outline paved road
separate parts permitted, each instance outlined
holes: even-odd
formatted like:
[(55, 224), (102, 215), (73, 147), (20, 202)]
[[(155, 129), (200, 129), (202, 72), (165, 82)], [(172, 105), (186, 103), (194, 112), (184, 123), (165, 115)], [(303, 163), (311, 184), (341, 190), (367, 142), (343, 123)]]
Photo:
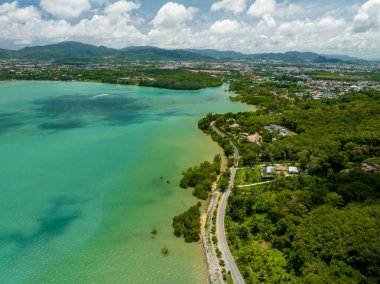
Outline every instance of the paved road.
[(214, 120), (210, 125), (213, 130), (218, 134), (223, 137), (225, 137), (225, 134), (218, 129), (215, 125), (216, 122)]
[[(236, 173), (236, 169), (239, 155), (239, 153), (235, 145), (231, 142), (230, 142), (234, 150), (235, 165), (231, 169), (231, 175), (229, 184), (228, 188), (223, 195), (218, 210), (217, 215), (216, 232), (218, 240), (218, 246), (221, 252), (226, 265), (227, 270), (231, 271), (231, 275), (235, 284), (245, 284), (244, 280), (237, 266), (228, 246), (226, 236), (224, 223), (225, 217), (225, 213), (227, 205), (228, 198), (234, 185), (234, 181)], [(214, 131), (223, 137), (226, 135), (215, 126), (215, 122), (212, 122), (210, 125)]]

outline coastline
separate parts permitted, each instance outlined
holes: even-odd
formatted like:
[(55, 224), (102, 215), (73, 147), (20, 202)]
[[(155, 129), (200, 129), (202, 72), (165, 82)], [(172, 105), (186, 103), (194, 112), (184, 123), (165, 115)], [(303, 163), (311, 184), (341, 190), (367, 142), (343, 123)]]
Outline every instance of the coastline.
[[(217, 218), (216, 215), (214, 217), (214, 212), (218, 212), (219, 202), (223, 196), (223, 194), (217, 190), (217, 182), (221, 176), (221, 175), (228, 167), (228, 159), (223, 152), (222, 156), (221, 173), (218, 177), (216, 182), (213, 184), (212, 191), (210, 196), (207, 200), (207, 209), (205, 213), (201, 213), (201, 242), (202, 242), (204, 258), (206, 262), (208, 271), (209, 283), (213, 284), (226, 283), (227, 280), (223, 280), (223, 267), (220, 265), (219, 258), (216, 252), (216, 246), (219, 251), (218, 245), (214, 245), (212, 240), (212, 236), (211, 227), (213, 223), (213, 220)], [(253, 112), (257, 110), (257, 106), (245, 104), (248, 110)], [(207, 134), (202, 131), (202, 133), (212, 142), (216, 143), (218, 148), (222, 149), (217, 143), (210, 139), (210, 135)], [(227, 93), (230, 93), (236, 96), (237, 94), (234, 92), (227, 91)]]
[[(205, 260), (207, 267), (208, 275), (208, 279), (209, 283), (214, 284), (221, 284), (226, 282), (223, 279), (222, 268), (219, 262), (215, 247), (215, 246), (212, 240), (211, 225), (213, 224), (214, 214), (218, 207), (219, 199), (221, 194), (217, 189), (217, 181), (213, 184), (211, 193), (207, 201), (206, 212), (201, 213), (201, 242), (203, 249), (204, 260)], [(221, 174), (227, 169), (228, 165), (228, 160), (224, 153), (221, 156), (222, 160), (221, 167)], [(206, 137), (210, 138), (210, 136), (202, 132)], [(221, 176), (220, 173), (217, 179), (218, 181)], [(211, 142), (216, 143), (212, 139)]]
[[(14, 117), (34, 131), (25, 132), (23, 127), (9, 129), (9, 135), (19, 135), (21, 141), (35, 140), (38, 146), (33, 152), (32, 160), (42, 165), (55, 165), (62, 160), (61, 152), (54, 150), (59, 140), (72, 155), (62, 153), (67, 163), (59, 163), (59, 172), (57, 167), (49, 166), (57, 190), (47, 197), (48, 202), (38, 203), (31, 198), (33, 212), (28, 214), (43, 218), (59, 196), (72, 194), (64, 190), (67, 184), (66, 174), (72, 172), (72, 165), (77, 164), (82, 174), (75, 176), (70, 187), (73, 195), (78, 197), (78, 202), (59, 208), (66, 214), (84, 212), (57, 238), (57, 243), (51, 242), (47, 256), (36, 259), (34, 268), (28, 263), (29, 251), (21, 251), (22, 262), (18, 262), (18, 270), (24, 269), (25, 273), (18, 277), (29, 278), (37, 283), (47, 282), (51, 279), (80, 282), (140, 280), (158, 283), (208, 283), (208, 269), (201, 243), (189, 245), (173, 236), (172, 225), (168, 216), (174, 216), (193, 204), (195, 199), (189, 192), (178, 190), (177, 181), (183, 169), (212, 158), (214, 152), (222, 154), (222, 149), (197, 129), (194, 122), (208, 112), (244, 111), (246, 106), (230, 102), (221, 88), (192, 92), (180, 92), (128, 86), (74, 82), (11, 81), (9, 86), (3, 84), (3, 94), (10, 97), (9, 101), (1, 100), (3, 105), (20, 113), (20, 117)], [(42, 122), (53, 120), (48, 116), (42, 120), (40, 112), (32, 102), (48, 103), (54, 98), (59, 98), (63, 95), (73, 96), (77, 93), (92, 96), (110, 92), (119, 95), (137, 98), (136, 106), (148, 104), (146, 108), (141, 108), (134, 121), (119, 125), (104, 123), (104, 118), (110, 119), (115, 116), (99, 116), (99, 122), (93, 119), (93, 111), (85, 116), (74, 109), (69, 117), (81, 117), (86, 123), (86, 127), (49, 132), (38, 127)], [(22, 159), (10, 159), (11, 155), (23, 155), (28, 149), (21, 144), (12, 144), (12, 151), (3, 151), (7, 160), (16, 162), (15, 167), (23, 169), (28, 165), (16, 163)], [(8, 174), (9, 189), (17, 185), (18, 181), (29, 180), (24, 169), (21, 174), (13, 170), (15, 178)], [(13, 274), (9, 270), (0, 277), (5, 282), (12, 282)], [(169, 247), (170, 257), (162, 257), (160, 252), (164, 243)], [(158, 227), (159, 235), (153, 241), (150, 233), (151, 227)], [(30, 248), (40, 252), (40, 242), (30, 241)], [(162, 182), (159, 178), (163, 173), (171, 183)], [(33, 109), (27, 116), (22, 116), (24, 109)], [(75, 190), (79, 183), (86, 191)], [(104, 110), (113, 114), (114, 110), (107, 106)], [(107, 193), (92, 199), (88, 198), (99, 193)], [(77, 243), (78, 235), (83, 237), (83, 243)], [(207, 96), (205, 103), (200, 106), (199, 101)], [(99, 178), (95, 181), (89, 178), (96, 174)], [(35, 184), (45, 184), (38, 179), (34, 179)], [(33, 197), (38, 201), (39, 192), (35, 192)], [(212, 205), (203, 202), (205, 210)], [(47, 149), (55, 155), (45, 155)], [(67, 240), (66, 245), (62, 247), (62, 239)], [(8, 164), (4, 163), (4, 169), (10, 169)], [(33, 220), (26, 220), (32, 224), (37, 223)], [(45, 196), (46, 190), (42, 190), (41, 195)], [(99, 154), (104, 158), (98, 159)], [(90, 225), (94, 228), (91, 232)]]
[(7, 82), (16, 82), (18, 81), (23, 82), (21, 81), (32, 82), (34, 81), (39, 82), (63, 82), (84, 83), (90, 83), (107, 84), (116, 85), (127, 86), (131, 86), (147, 88), (152, 88), (165, 90), (178, 91), (200, 91), (212, 88), (216, 88), (215, 89), (223, 87), (223, 86), (226, 82), (222, 81), (220, 85), (213, 85), (207, 86), (200, 88), (195, 88), (191, 89), (185, 88), (168, 88), (166, 87), (145, 85), (135, 84), (123, 83), (119, 81), (113, 82), (104, 82), (97, 80), (62, 80), (34, 79), (28, 80), (30, 79), (11, 79), (1, 80), (0, 78), (0, 83)]
[(216, 209), (217, 211), (217, 206), (220, 193), (214, 190), (210, 198), (209, 199), (209, 203), (208, 207), (207, 212), (203, 214), (204, 216), (204, 221), (206, 221), (202, 224), (201, 233), (201, 237), (203, 248), (204, 256), (207, 264), (209, 283), (216, 284), (220, 283), (224, 283), (222, 272), (222, 269), (219, 263), (214, 244), (211, 240), (211, 235), (210, 228), (209, 224), (212, 224), (213, 220), (213, 216)]

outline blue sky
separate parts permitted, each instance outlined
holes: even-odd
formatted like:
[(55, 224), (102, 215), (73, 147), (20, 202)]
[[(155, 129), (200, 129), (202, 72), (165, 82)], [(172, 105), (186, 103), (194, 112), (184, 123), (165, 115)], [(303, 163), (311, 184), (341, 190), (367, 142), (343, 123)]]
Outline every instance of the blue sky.
[(153, 0), (30, 0), (8, 1), (0, 0), (0, 47), (15, 49), (31, 45), (39, 45), (71, 40), (119, 48), (132, 45), (153, 45), (165, 48), (212, 48), (222, 50), (233, 50), (248, 53), (271, 52), (282, 52), (291, 50), (310, 51), (332, 54), (337, 53), (373, 59), (380, 59), (380, 0), (340, 0), (332, 1), (322, 0), (318, 1), (292, 0), (181, 0), (175, 1)]

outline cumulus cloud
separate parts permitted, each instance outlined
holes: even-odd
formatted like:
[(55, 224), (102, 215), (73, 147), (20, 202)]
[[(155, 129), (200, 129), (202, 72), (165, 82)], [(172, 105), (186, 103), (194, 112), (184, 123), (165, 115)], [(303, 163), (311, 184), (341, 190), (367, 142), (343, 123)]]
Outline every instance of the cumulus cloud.
[(367, 31), (370, 29), (375, 28), (380, 29), (380, 0), (369, 0), (361, 6), (358, 12), (355, 16), (354, 19), (354, 31), (359, 33)]
[(0, 38), (13, 41), (17, 44), (29, 44), (39, 40), (39, 38), (43, 37), (50, 40), (59, 34), (61, 29), (64, 27), (68, 28), (70, 26), (65, 22), (51, 20), (45, 21), (42, 19), (40, 11), (34, 6), (20, 7), (17, 1), (0, 5)]
[(232, 33), (238, 31), (240, 27), (240, 25), (237, 21), (228, 19), (220, 21), (217, 21), (210, 27), (210, 31), (213, 33), (219, 34)]
[(153, 26), (158, 29), (161, 28), (167, 29), (167, 28), (171, 29), (175, 29), (179, 27), (184, 23), (193, 19), (193, 15), (198, 11), (192, 7), (186, 8), (184, 5), (173, 2), (169, 2), (160, 8), (152, 22)]
[(105, 8), (105, 12), (108, 14), (117, 15), (121, 15), (129, 12), (133, 10), (141, 8), (140, 7), (140, 3), (121, 0), (109, 5)]
[(246, 2), (246, 0), (224, 0), (216, 2), (211, 6), (211, 11), (215, 11), (224, 10), (228, 12), (231, 12), (235, 14), (239, 14), (245, 11), (247, 7)]
[[(11, 3), (5, 3), (0, 6), (0, 38), (8, 40), (11, 39), (17, 44), (28, 44), (32, 43), (35, 38), (35, 31), (29, 29), (37, 23), (41, 22), (41, 15), (38, 9), (32, 6), (29, 6), (20, 8), (17, 1), (15, 1)], [(30, 33), (30, 35), (26, 37), (23, 34), (27, 29)]]
[(272, 15), (276, 10), (276, 0), (256, 0), (250, 7), (248, 11), (248, 15), (259, 17), (263, 17), (265, 15)]
[(94, 15), (87, 19), (85, 18), (74, 24), (69, 23), (64, 19), (55, 20), (42, 18), (38, 10), (32, 6), (20, 8), (17, 2), (0, 5), (0, 37), (9, 40), (13, 40), (15, 44), (46, 43), (58, 42), (68, 40), (76, 40), (94, 44), (102, 44), (114, 47), (123, 47), (144, 41), (144, 35), (132, 24), (132, 20), (129, 14), (132, 10), (139, 8), (139, 4), (134, 2), (123, 1), (119, 1), (105, 7), (103, 11)]
[(18, 3), (19, 2), (15, 1), (11, 3), (6, 3), (2, 5), (0, 5), (0, 21), (5, 22), (9, 22), (9, 24), (18, 23), (23, 23), (31, 21), (35, 21), (36, 19), (40, 19), (41, 15), (39, 11), (34, 6), (30, 6), (21, 8), (18, 7)]
[[(93, 7), (77, 13), (83, 13), (82, 17), (73, 21), (68, 17), (53, 17), (42, 11), (42, 7), (21, 5), (21, 0), (0, 4), (0, 42), (10, 42), (21, 45), (46, 44), (68, 40), (75, 40), (97, 45), (101, 44), (117, 48), (132, 45), (154, 45), (166, 48), (212, 48), (224, 50), (234, 50), (248, 53), (269, 52), (281, 52), (290, 50), (313, 51), (324, 53), (346, 53), (350, 55), (380, 57), (379, 49), (380, 43), (380, 0), (369, 0), (360, 6), (351, 6), (348, 13), (337, 13), (327, 8), (311, 15), (307, 6), (296, 6), (283, 1), (278, 6), (274, 0), (258, 0), (253, 3), (249, 12), (257, 21), (244, 17), (238, 18), (232, 14), (226, 19), (216, 19), (211, 23), (200, 15), (201, 22), (195, 22), (196, 9), (173, 2), (167, 3), (159, 9), (150, 24), (145, 26), (146, 31), (139, 30), (139, 12), (133, 13), (142, 6), (135, 0), (120, 0), (116, 1), (106, 0), (88, 0)], [(61, 0), (62, 6), (70, 2)], [(57, 0), (48, 0), (52, 3)], [(75, 0), (79, 3), (83, 0)]]
[(77, 24), (72, 26), (69, 30), (73, 37), (83, 39), (87, 42), (97, 41), (104, 45), (115, 47), (123, 47), (127, 45), (135, 44), (144, 40), (144, 35), (133, 25), (130, 13), (132, 11), (140, 8), (140, 3), (135, 2), (120, 0), (105, 7), (103, 15), (95, 15), (89, 19), (83, 19)]
[(270, 15), (269, 14), (265, 14), (262, 19), (259, 24), (259, 26), (266, 26), (270, 28), (272, 28), (276, 26), (276, 22), (274, 18)]
[(299, 17), (304, 15), (308, 13), (307, 12), (305, 8), (303, 6), (291, 3), (290, 4), (285, 2), (286, 3), (279, 4), (276, 8), (276, 16), (278, 16), (284, 18), (292, 18), (294, 17), (299, 18)]
[(18, 4), (15, 0), (14, 2), (9, 3), (5, 3), (1, 5), (0, 6), (0, 14), (4, 14), (14, 10), (17, 8)]
[(345, 26), (345, 21), (342, 19), (336, 19), (329, 16), (324, 18), (323, 18), (318, 22), (318, 26), (321, 28), (330, 29), (344, 28)]
[(173, 2), (168, 2), (159, 9), (151, 23), (153, 26), (151, 30), (147, 34), (144, 44), (153, 45), (157, 45), (166, 48), (186, 48), (190, 46), (189, 44), (192, 40), (194, 36), (194, 31), (187, 26), (187, 22), (192, 21), (197, 10), (197, 9)]
[(66, 1), (58, 0), (41, 0), (40, 3), (41, 7), (48, 12), (53, 15), (59, 18), (67, 19), (76, 18), (81, 15), (84, 11), (89, 10), (91, 7), (90, 2), (87, 0), (64, 0)]

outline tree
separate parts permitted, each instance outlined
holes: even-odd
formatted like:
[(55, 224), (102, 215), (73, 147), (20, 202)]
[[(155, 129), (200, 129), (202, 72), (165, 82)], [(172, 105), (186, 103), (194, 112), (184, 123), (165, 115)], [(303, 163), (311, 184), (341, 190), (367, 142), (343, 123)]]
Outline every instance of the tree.
[(245, 267), (245, 271), (244, 275), (248, 283), (296, 283), (293, 276), (286, 271), (287, 262), (286, 260), (280, 251), (273, 249), (270, 250), (262, 248), (257, 244), (253, 244), (243, 248), (241, 252), (241, 256), (238, 260), (238, 263), (243, 267)]
[(174, 234), (178, 237), (184, 236), (186, 242), (194, 242), (199, 241), (200, 237), (200, 208), (201, 204), (199, 203), (196, 205), (191, 207), (183, 213), (173, 218), (173, 222)]
[(300, 225), (296, 234), (293, 245), (303, 266), (300, 270), (304, 271), (313, 263), (321, 261), (330, 266), (333, 261), (341, 261), (356, 270), (361, 274), (372, 279), (379, 279), (380, 275), (379, 267), (380, 261), (380, 241), (378, 234), (380, 227), (378, 222), (380, 215), (380, 205), (362, 205), (352, 204), (341, 210), (337, 209), (327, 205), (322, 206), (313, 211)]

